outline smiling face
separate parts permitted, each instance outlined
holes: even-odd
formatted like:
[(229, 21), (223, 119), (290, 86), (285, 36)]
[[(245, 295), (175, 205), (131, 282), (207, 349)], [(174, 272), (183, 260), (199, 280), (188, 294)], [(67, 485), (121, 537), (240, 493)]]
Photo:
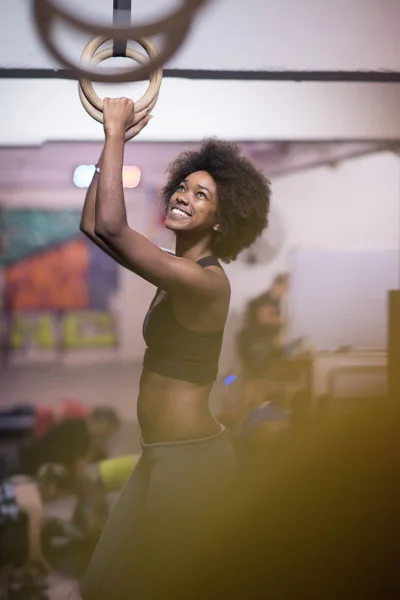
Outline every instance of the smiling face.
[(205, 171), (199, 171), (189, 174), (185, 180), (181, 182), (174, 194), (171, 197), (165, 222), (164, 224), (166, 228), (176, 232), (185, 231), (202, 231), (209, 232), (214, 228), (218, 228), (216, 220), (218, 203), (217, 188), (216, 183), (209, 173)]

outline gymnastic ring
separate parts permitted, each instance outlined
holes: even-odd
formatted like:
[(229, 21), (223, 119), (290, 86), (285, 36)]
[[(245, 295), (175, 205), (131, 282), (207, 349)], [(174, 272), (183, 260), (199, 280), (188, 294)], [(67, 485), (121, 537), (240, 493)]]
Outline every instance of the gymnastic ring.
[[(48, 48), (55, 58), (73, 71), (78, 78), (85, 78), (95, 82), (117, 83), (139, 81), (146, 79), (151, 72), (162, 65), (169, 56), (166, 47), (155, 57), (150, 60), (142, 67), (134, 69), (119, 69), (113, 72), (97, 71), (88, 70), (75, 65), (62, 55), (58, 49), (53, 46), (49, 33), (49, 25), (50, 21), (45, 22), (39, 21), (38, 26), (44, 40), (48, 44)], [(181, 43), (185, 36), (189, 25), (189, 21), (184, 23), (185, 28), (173, 30), (166, 32), (170, 39), (171, 43), (168, 50), (172, 49), (173, 53)]]
[[(147, 108), (158, 95), (162, 81), (162, 69), (159, 67), (150, 74), (150, 83), (145, 95), (135, 103), (135, 112), (139, 112)], [(92, 65), (96, 65), (105, 60), (113, 56), (112, 48), (107, 48), (95, 54), (98, 48), (108, 40), (102, 36), (97, 36), (90, 41), (85, 48), (82, 53), (81, 59), (90, 57)], [(94, 90), (92, 82), (85, 78), (81, 78), (80, 83), (82, 91), (90, 104), (99, 111), (103, 111), (103, 101)], [(157, 49), (151, 40), (142, 39), (137, 41), (146, 51), (150, 59), (157, 54)], [(142, 64), (148, 63), (148, 58), (136, 50), (128, 47), (126, 51), (126, 56)]]
[[(83, 92), (80, 84), (78, 84), (78, 92), (80, 100), (83, 106), (89, 115), (98, 122), (103, 124), (103, 113), (92, 106), (85, 96)], [(125, 134), (125, 140), (126, 142), (133, 138), (136, 134), (136, 124), (127, 130)], [(156, 96), (149, 106), (149, 111), (151, 111), (157, 102), (158, 96)]]
[(38, 13), (47, 20), (51, 21), (55, 16), (66, 21), (70, 24), (83, 31), (91, 33), (95, 35), (102, 35), (112, 39), (126, 40), (146, 37), (159, 34), (170, 28), (180, 27), (182, 19), (190, 22), (191, 18), (198, 9), (209, 0), (180, 0), (184, 3), (182, 7), (171, 14), (152, 23), (136, 27), (130, 26), (121, 27), (107, 26), (90, 22), (83, 19), (78, 19), (63, 9), (53, 4), (51, 0), (34, 0), (34, 10), (35, 18)]
[[(73, 71), (77, 78), (86, 78), (96, 82), (117, 83), (139, 81), (146, 79), (150, 72), (161, 66), (171, 57), (181, 44), (187, 35), (191, 22), (191, 12), (181, 10), (178, 16), (174, 15), (159, 23), (167, 21), (171, 24), (171, 28), (163, 32), (167, 38), (164, 48), (152, 59), (138, 69), (119, 69), (115, 72), (95, 71), (86, 70), (74, 64), (59, 51), (54, 45), (50, 33), (50, 26), (55, 16), (64, 18), (71, 24), (75, 25), (80, 29), (98, 33), (112, 39), (140, 39), (148, 36), (141, 33), (158, 32), (153, 24), (137, 28), (114, 28), (98, 26), (95, 30), (92, 24), (78, 20), (50, 4), (48, 0), (34, 0), (35, 19), (38, 30), (46, 46), (55, 59)], [(191, 0), (196, 4), (207, 0)], [(188, 16), (184, 18), (186, 12)]]
[[(102, 124), (104, 121), (103, 116), (103, 112), (97, 109), (89, 102), (84, 93), (79, 82), (78, 87), (78, 91), (81, 102), (83, 106), (90, 116), (95, 120)], [(148, 108), (148, 112), (151, 112), (155, 105), (158, 99), (157, 95), (150, 104)], [(133, 126), (126, 131), (127, 136), (135, 126)], [(130, 137), (125, 139), (131, 139)]]

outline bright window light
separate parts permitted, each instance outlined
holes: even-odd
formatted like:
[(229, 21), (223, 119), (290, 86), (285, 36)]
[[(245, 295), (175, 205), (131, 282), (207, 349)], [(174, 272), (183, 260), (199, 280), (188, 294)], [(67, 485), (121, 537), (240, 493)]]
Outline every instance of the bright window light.
[[(75, 170), (73, 176), (73, 181), (74, 185), (80, 188), (88, 188), (92, 180), (95, 170), (95, 165), (79, 165)], [(141, 176), (141, 170), (136, 166), (128, 166), (123, 166), (123, 184), (124, 188), (134, 188), (138, 186)]]

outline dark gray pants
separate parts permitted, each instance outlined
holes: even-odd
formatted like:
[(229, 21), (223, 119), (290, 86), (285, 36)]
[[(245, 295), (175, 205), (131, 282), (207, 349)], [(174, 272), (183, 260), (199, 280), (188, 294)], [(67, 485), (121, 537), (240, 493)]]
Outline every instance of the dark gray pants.
[(83, 600), (152, 600), (159, 597), (166, 598), (178, 588), (200, 558), (201, 550), (212, 538), (212, 523), (233, 491), (236, 473), (236, 460), (226, 431), (222, 429), (220, 433), (210, 437), (174, 443), (142, 444), (142, 455), (134, 471), (122, 490), (119, 500), (113, 510), (86, 572), (82, 587)]

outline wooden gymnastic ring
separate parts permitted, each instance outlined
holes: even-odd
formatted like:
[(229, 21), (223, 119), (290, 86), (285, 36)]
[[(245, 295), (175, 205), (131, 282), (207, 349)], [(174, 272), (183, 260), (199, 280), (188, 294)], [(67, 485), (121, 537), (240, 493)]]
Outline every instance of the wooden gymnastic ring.
[[(194, 12), (199, 6), (209, 0), (185, 0), (185, 6), (171, 15), (151, 24), (138, 27), (106, 27), (88, 22), (83, 20), (79, 20), (58, 7), (54, 6), (49, 0), (34, 0), (34, 15), (37, 28), (47, 48), (55, 59), (72, 70), (77, 78), (87, 78), (94, 82), (111, 82), (116, 83), (138, 81), (146, 79), (148, 75), (158, 67), (162, 66), (175, 52), (184, 40), (188, 32)], [(80, 30), (87, 31), (115, 40), (142, 39), (150, 35), (164, 33), (168, 40), (158, 55), (137, 69), (120, 69), (115, 72), (107, 72), (103, 70), (96, 72), (84, 69), (80, 66), (73, 63), (54, 46), (50, 31), (52, 22), (55, 17), (63, 19)]]
[(56, 59), (73, 71), (77, 78), (84, 78), (89, 79), (93, 82), (117, 83), (126, 82), (141, 81), (147, 78), (150, 73), (162, 65), (179, 46), (187, 33), (188, 23), (185, 23), (185, 28), (178, 29), (166, 32), (170, 40), (170, 44), (167, 49), (167, 44), (160, 53), (141, 67), (132, 69), (119, 69), (113, 72), (102, 70), (93, 71), (74, 64), (64, 56), (60, 52), (53, 44), (49, 34), (49, 27), (50, 21), (38, 21), (38, 27), (49, 50)]
[[(142, 98), (135, 102), (135, 112), (139, 112), (149, 107), (149, 106), (158, 95), (162, 81), (162, 69), (159, 67), (150, 74), (150, 83), (148, 89)], [(101, 45), (109, 40), (103, 36), (97, 36), (90, 41), (85, 48), (82, 54), (81, 59), (87, 58), (91, 59), (91, 64), (96, 65), (105, 60), (113, 56), (112, 48), (107, 48), (96, 54), (96, 52)], [(151, 40), (145, 39), (136, 41), (148, 52), (149, 58), (136, 50), (128, 47), (126, 51), (127, 57), (131, 58), (142, 64), (146, 64), (153, 57), (157, 55), (157, 49)], [(90, 104), (100, 112), (103, 108), (103, 101), (94, 90), (92, 82), (85, 78), (81, 78), (80, 83), (82, 91)]]
[[(79, 97), (83, 106), (89, 115), (98, 122), (103, 124), (103, 112), (98, 110), (92, 106), (84, 94), (81, 87), (80, 82), (78, 85), (78, 91)], [(125, 140), (126, 142), (133, 138), (136, 134), (135, 129), (136, 126), (133, 126), (127, 130), (125, 134)], [(154, 107), (157, 101), (158, 97), (157, 95), (147, 108), (151, 111)]]
[(82, 31), (91, 33), (95, 35), (102, 35), (110, 39), (117, 39), (122, 40), (137, 39), (159, 34), (164, 32), (170, 28), (181, 27), (181, 19), (190, 21), (195, 12), (210, 0), (181, 0), (183, 6), (172, 14), (146, 25), (118, 27), (95, 24), (84, 19), (79, 19), (58, 6), (53, 4), (51, 0), (34, 0), (34, 14), (41, 13), (39, 14), (49, 20), (57, 17), (66, 21)]

